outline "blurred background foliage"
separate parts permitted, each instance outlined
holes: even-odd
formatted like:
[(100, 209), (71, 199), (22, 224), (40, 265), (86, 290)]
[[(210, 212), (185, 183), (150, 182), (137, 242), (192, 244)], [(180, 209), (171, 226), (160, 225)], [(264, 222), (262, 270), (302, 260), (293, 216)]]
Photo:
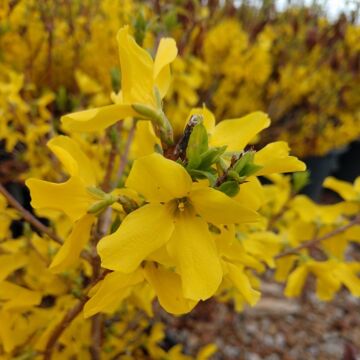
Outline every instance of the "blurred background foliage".
[(117, 30), (124, 24), (131, 24), (136, 41), (153, 52), (161, 36), (171, 36), (176, 39), (180, 54), (173, 67), (174, 80), (167, 99), (167, 111), (177, 132), (181, 131), (190, 107), (205, 105), (214, 112), (218, 120), (242, 116), (252, 111), (263, 110), (272, 118), (272, 125), (260, 140), (260, 145), (279, 139), (288, 141), (295, 155), (305, 158), (343, 153), (346, 146), (360, 137), (360, 45), (359, 4), (352, 3), (351, 11), (329, 18), (326, 3), (318, 1), (306, 6), (303, 1), (290, 1), (280, 10), (277, 2), (273, 0), (254, 1), (184, 0), (173, 1), (95, 0), (74, 1), (66, 0), (39, 1), (31, 0), (3, 0), (0, 7), (0, 96), (2, 156), (7, 162), (1, 166), (1, 178), (25, 178), (35, 168), (45, 175), (52, 173), (43, 160), (50, 154), (44, 150), (44, 145), (50, 136), (60, 132), (58, 120), (62, 114), (78, 109), (111, 103), (109, 92), (120, 88), (120, 76), (115, 37)]

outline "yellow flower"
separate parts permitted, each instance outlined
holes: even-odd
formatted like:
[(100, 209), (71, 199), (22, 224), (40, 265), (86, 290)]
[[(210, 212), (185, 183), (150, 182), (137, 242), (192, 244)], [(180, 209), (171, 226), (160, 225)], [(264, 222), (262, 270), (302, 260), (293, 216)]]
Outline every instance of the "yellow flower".
[(133, 37), (128, 34), (128, 27), (126, 26), (119, 30), (117, 37), (121, 69), (121, 82), (122, 88), (120, 94), (113, 96), (117, 103), (115, 104), (102, 107), (69, 114), (62, 117), (62, 122), (65, 129), (72, 131), (99, 131), (127, 117), (137, 117), (149, 119), (143, 112), (139, 113), (136, 106), (145, 107), (156, 113), (161, 111), (159, 102), (165, 95), (170, 85), (171, 78), (170, 69), (170, 63), (177, 57), (177, 48), (174, 40), (170, 38), (164, 38), (160, 41), (154, 61), (147, 51), (139, 46), (136, 42)]
[(126, 186), (132, 188), (145, 197), (149, 203), (127, 216), (116, 232), (103, 238), (98, 245), (98, 251), (102, 260), (103, 267), (127, 273), (135, 271), (141, 263), (145, 259), (155, 251), (164, 246), (174, 261), (181, 277), (184, 296), (192, 300), (206, 299), (213, 295), (220, 283), (222, 276), (222, 271), (213, 238), (208, 229), (208, 223), (217, 224), (228, 224), (257, 221), (257, 214), (252, 210), (248, 209), (215, 189), (202, 187), (193, 187), (191, 178), (182, 166), (157, 154), (153, 154), (136, 160), (126, 182)]
[(27, 179), (26, 184), (30, 190), (32, 200), (31, 203), (35, 209), (51, 209), (64, 212), (75, 223), (72, 231), (66, 239), (64, 244), (56, 255), (50, 267), (52, 270), (57, 272), (62, 271), (76, 262), (83, 248), (89, 240), (91, 228), (95, 218), (94, 215), (88, 214), (89, 207), (100, 200), (90, 189), (96, 185), (96, 176), (92, 165), (89, 159), (82, 151), (76, 142), (70, 138), (65, 136), (58, 136), (48, 142), (48, 146), (56, 155), (70, 175), (70, 177), (66, 182), (58, 184), (36, 179)]
[(319, 299), (325, 301), (331, 300), (340, 288), (342, 284), (348, 288), (354, 296), (360, 296), (360, 280), (355, 271), (350, 264), (345, 263), (335, 260), (329, 260), (322, 262), (317, 262), (313, 260), (306, 260), (289, 275), (287, 284), (285, 290), (285, 295), (289, 297), (299, 296), (305, 283), (308, 274), (311, 273), (316, 277), (316, 294)]
[(330, 177), (326, 178), (323, 185), (324, 187), (332, 190), (338, 193), (344, 200), (349, 201), (359, 202), (360, 200), (360, 177), (359, 177), (355, 180), (354, 185), (351, 184), (347, 182), (339, 180), (333, 177)]
[(61, 162), (66, 171), (70, 174), (70, 178), (66, 182), (58, 184), (32, 178), (27, 180), (26, 183), (30, 190), (32, 201), (31, 203), (34, 209), (51, 209), (64, 212), (72, 221), (76, 221), (86, 214), (89, 208), (98, 198), (87, 189), (96, 185), (96, 176), (92, 165), (89, 159), (82, 151), (76, 142), (70, 138), (65, 136), (59, 136), (48, 141), (48, 146)]

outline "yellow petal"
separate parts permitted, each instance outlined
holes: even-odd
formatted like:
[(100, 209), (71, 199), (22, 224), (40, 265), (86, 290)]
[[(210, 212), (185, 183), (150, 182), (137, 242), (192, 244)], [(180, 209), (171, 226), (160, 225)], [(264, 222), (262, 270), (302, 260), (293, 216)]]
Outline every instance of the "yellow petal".
[(191, 214), (180, 214), (176, 220), (175, 229), (171, 238), (168, 246), (171, 256), (176, 259), (179, 267), (179, 272), (181, 276), (184, 295), (187, 298), (195, 300), (204, 300), (212, 296), (216, 291), (222, 279), (222, 270), (213, 237), (210, 235), (207, 224), (201, 219)]
[(355, 200), (357, 196), (356, 192), (352, 185), (352, 184), (349, 183), (344, 181), (339, 180), (333, 177), (327, 177), (324, 182), (323, 185), (324, 187), (332, 190), (339, 194), (343, 199), (348, 201)]
[(205, 127), (207, 130), (207, 132), (211, 134), (214, 130), (215, 126), (215, 122), (216, 122), (214, 114), (208, 109), (205, 107), (201, 108), (194, 108), (191, 110), (184, 127), (184, 129), (190, 119), (193, 115), (199, 115), (202, 117), (203, 123)]
[(132, 107), (131, 105), (125, 104), (114, 104), (102, 107), (71, 113), (64, 116), (63, 115), (61, 119), (64, 129), (68, 131), (83, 132), (92, 132), (101, 131), (115, 123), (128, 117), (133, 117), (137, 115), (136, 111)]
[(7, 281), (0, 281), (0, 300), (8, 300), (2, 307), (3, 310), (7, 310), (26, 307), (30, 307), (36, 305), (38, 305), (41, 301), (42, 296), (40, 292), (36, 291), (32, 291), (20, 286), (19, 286)]
[(153, 288), (158, 298), (160, 304), (167, 312), (178, 315), (190, 312), (198, 302), (184, 298), (181, 285), (181, 279), (179, 275), (169, 270), (167, 270), (161, 266), (156, 266), (153, 264), (147, 263), (144, 269), (144, 274), (146, 279)]
[(135, 190), (146, 198), (149, 202), (166, 202), (175, 198), (181, 198), (187, 195), (191, 188), (192, 181), (191, 178), (184, 168), (179, 164), (165, 158), (159, 154), (155, 153), (135, 160), (126, 182), (126, 186)]
[(4, 280), (4, 279), (14, 271), (20, 268), (21, 268), (27, 264), (28, 260), (26, 256), (22, 254), (17, 253), (15, 254), (6, 254), (0, 255), (0, 281)]
[(276, 261), (275, 273), (274, 277), (276, 281), (281, 282), (285, 282), (290, 272), (293, 267), (295, 262), (298, 258), (298, 256), (296, 255), (291, 255), (280, 258)]
[(340, 289), (341, 285), (341, 282), (332, 275), (331, 272), (327, 272), (329, 273), (321, 273), (323, 274), (317, 273), (316, 276), (316, 294), (319, 299), (323, 301), (328, 301), (332, 300), (336, 292)]
[(189, 196), (194, 207), (197, 213), (203, 217), (207, 221), (214, 224), (227, 224), (240, 223), (255, 222), (259, 220), (259, 216), (255, 211), (240, 204), (223, 193), (217, 190), (210, 188), (201, 188), (191, 191)]
[(360, 279), (356, 272), (351, 269), (351, 267), (344, 263), (340, 263), (339, 265), (334, 268), (333, 273), (334, 271), (334, 276), (340, 280), (349, 290), (354, 297), (360, 297)]
[(77, 143), (69, 137), (65, 136), (57, 136), (49, 141), (47, 145), (51, 150), (57, 157), (61, 162), (67, 171), (71, 175), (76, 175), (83, 179), (86, 184), (90, 186), (96, 184), (96, 178), (94, 169), (89, 159), (81, 149)]
[(93, 222), (95, 218), (93, 215), (85, 215), (76, 222), (70, 234), (66, 239), (64, 243), (55, 256), (50, 265), (50, 269), (55, 273), (61, 272), (67, 269), (76, 263), (78, 260), (81, 252), (87, 243), (90, 237), (90, 234)]
[(217, 352), (218, 348), (216, 344), (207, 344), (206, 346), (202, 347), (197, 355), (196, 360), (207, 360), (213, 355)]
[(135, 133), (131, 148), (133, 158), (137, 158), (148, 155), (154, 153), (156, 145), (160, 145), (159, 139), (156, 135), (153, 126), (151, 122), (146, 120), (138, 121), (137, 120)]
[(242, 151), (252, 138), (262, 130), (270, 125), (270, 120), (266, 114), (261, 112), (254, 112), (246, 116), (238, 119), (223, 120), (216, 126), (210, 140), (211, 146), (220, 146), (227, 145), (227, 151)]
[(62, 211), (69, 216), (72, 221), (76, 221), (85, 214), (86, 214), (89, 207), (95, 199), (87, 192), (84, 182), (78, 177), (73, 176), (68, 181), (58, 184), (36, 179), (28, 179), (26, 182), (26, 186), (30, 189), (31, 199), (31, 205), (36, 209), (50, 209)]
[(177, 55), (177, 49), (175, 40), (171, 38), (162, 38), (159, 45), (155, 59), (154, 64), (154, 74), (153, 74), (156, 86), (157, 86), (160, 92), (161, 98), (165, 96), (169, 87), (171, 80), (171, 75), (170, 68), (169, 64), (174, 61)]
[(100, 85), (92, 78), (81, 70), (76, 70), (74, 74), (75, 76), (76, 81), (81, 93), (84, 94), (94, 94), (100, 92), (102, 89)]
[(261, 184), (259, 180), (255, 177), (247, 177), (246, 182), (240, 185), (240, 190), (236, 196), (233, 199), (243, 205), (246, 205), (246, 207), (256, 211), (262, 206), (265, 201), (265, 195)]
[(114, 272), (107, 275), (101, 282), (97, 290), (86, 303), (84, 309), (84, 316), (87, 318), (99, 312), (112, 313), (118, 305), (120, 305), (121, 301), (129, 295), (131, 287), (143, 281), (143, 277), (141, 271), (137, 271), (129, 274), (125, 274), (118, 272)]
[(127, 273), (134, 271), (147, 256), (163, 245), (169, 240), (174, 228), (173, 220), (165, 206), (156, 204), (148, 204), (129, 214), (125, 219), (116, 232), (101, 239), (97, 248), (102, 261), (102, 266), (108, 269), (116, 270)]
[(296, 297), (300, 295), (302, 291), (304, 285), (308, 274), (308, 269), (306, 265), (305, 265), (297, 267), (290, 275), (289, 275), (285, 290), (284, 291), (285, 296), (290, 297)]
[(289, 172), (302, 171), (306, 170), (306, 165), (295, 157), (293, 156), (289, 156), (289, 148), (287, 143), (282, 141), (278, 141), (269, 144), (256, 153), (254, 159), (255, 164), (263, 166), (256, 174), (256, 176), (265, 175), (275, 173), (284, 173)]
[(227, 268), (228, 272), (227, 275), (233, 284), (245, 299), (247, 303), (253, 306), (257, 303), (261, 296), (260, 292), (252, 288), (250, 281), (244, 270), (243, 266), (239, 265), (235, 265), (231, 263), (227, 263)]
[(119, 30), (117, 37), (121, 70), (121, 81), (123, 101), (128, 104), (141, 103), (155, 107), (155, 100), (153, 90), (154, 83), (153, 78), (153, 61), (148, 52), (140, 47), (133, 38), (128, 33), (128, 25)]

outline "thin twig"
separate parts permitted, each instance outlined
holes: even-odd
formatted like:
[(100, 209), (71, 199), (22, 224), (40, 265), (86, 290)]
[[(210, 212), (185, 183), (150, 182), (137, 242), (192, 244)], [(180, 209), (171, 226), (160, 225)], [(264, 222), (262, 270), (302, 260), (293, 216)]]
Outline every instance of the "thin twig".
[[(111, 177), (113, 173), (115, 162), (115, 161), (119, 148), (118, 144), (113, 139), (109, 139), (111, 140), (111, 148), (110, 152), (106, 171), (103, 182), (101, 186), (102, 190), (106, 192), (107, 192), (111, 190)], [(119, 133), (121, 132), (123, 123), (122, 122), (118, 122), (112, 129), (116, 129)]]
[(55, 328), (52, 332), (49, 338), (45, 348), (43, 360), (50, 360), (52, 357), (53, 350), (58, 340), (63, 332), (82, 310), (88, 298), (87, 296), (84, 296), (77, 304), (66, 313), (62, 320)]
[(126, 140), (124, 151), (121, 157), (119, 167), (116, 176), (116, 180), (114, 186), (115, 188), (121, 179), (123, 175), (128, 159), (128, 157), (131, 145), (134, 138), (135, 130), (136, 126), (136, 122), (134, 119), (131, 127), (129, 131), (127, 141)]
[(44, 233), (56, 242), (62, 245), (64, 241), (56, 234), (50, 229), (39, 221), (36, 217), (23, 207), (5, 188), (1, 183), (0, 185), (0, 193), (5, 197), (8, 202), (10, 206), (17, 210), (21, 215), (23, 219), (29, 223), (41, 232)]
[(92, 343), (90, 347), (90, 352), (92, 360), (100, 360), (101, 358), (101, 347), (103, 335), (104, 314), (97, 314), (92, 318), (92, 322), (91, 333)]
[(303, 243), (297, 247), (285, 251), (281, 253), (274, 257), (277, 259), (285, 256), (297, 254), (300, 251), (304, 249), (313, 247), (317, 245), (321, 242), (344, 232), (353, 226), (356, 225), (360, 224), (360, 215), (359, 215), (347, 224), (338, 228), (337, 228), (330, 232), (322, 236), (308, 241)]
[(51, 360), (53, 351), (60, 337), (64, 331), (79, 314), (82, 310), (85, 304), (89, 298), (87, 294), (89, 290), (105, 277), (110, 271), (105, 269), (100, 276), (95, 280), (91, 284), (87, 292), (83, 296), (64, 316), (59, 324), (55, 328), (52, 332), (47, 342), (43, 355), (44, 355), (43, 360)]

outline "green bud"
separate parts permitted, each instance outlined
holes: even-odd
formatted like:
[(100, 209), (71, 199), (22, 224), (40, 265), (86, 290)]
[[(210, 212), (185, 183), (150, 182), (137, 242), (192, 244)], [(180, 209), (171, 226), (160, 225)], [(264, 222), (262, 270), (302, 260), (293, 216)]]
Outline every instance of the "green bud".
[(117, 93), (120, 91), (121, 87), (121, 73), (119, 69), (120, 68), (115, 67), (110, 70), (110, 72), (111, 82), (113, 91), (116, 93)]
[(160, 92), (157, 86), (155, 86), (154, 89), (154, 93), (156, 101), (157, 107), (158, 109), (162, 109), (162, 101)]
[(194, 178), (197, 179), (208, 179), (210, 186), (214, 186), (215, 183), (217, 178), (216, 173), (212, 173), (210, 170), (212, 170), (213, 169), (209, 169), (209, 171), (199, 170), (195, 169), (188, 169), (189, 174)]
[(87, 191), (92, 195), (93, 195), (97, 198), (100, 199), (104, 199), (104, 198), (107, 194), (102, 190), (98, 188), (94, 187), (87, 187)]
[(67, 110), (68, 97), (66, 88), (64, 86), (60, 86), (60, 87), (56, 95), (55, 101), (56, 103), (57, 108), (63, 113), (65, 113)]
[(198, 166), (202, 169), (206, 169), (210, 167), (210, 166), (218, 161), (223, 153), (224, 153), (227, 147), (228, 146), (222, 146), (224, 147), (219, 147), (211, 148), (206, 151), (200, 155), (200, 166)]
[(173, 130), (171, 125), (169, 121), (164, 113), (161, 109), (157, 110), (146, 105), (142, 104), (132, 104), (133, 109), (140, 115), (145, 119), (151, 120), (154, 126), (159, 130), (160, 136), (162, 141), (169, 145), (173, 145)]
[(239, 183), (243, 182), (245, 179), (245, 177), (238, 176), (240, 175), (234, 170), (229, 170), (227, 173), (228, 177), (232, 178), (233, 179)]
[(135, 40), (140, 47), (141, 45), (142, 47), (145, 36), (147, 28), (147, 22), (145, 18), (142, 10), (140, 11), (139, 11), (133, 23), (134, 33)]
[(146, 105), (142, 104), (132, 104), (133, 109), (138, 113), (144, 117), (145, 119), (149, 119), (155, 121), (155, 122), (159, 122), (159, 112), (152, 108)]
[(293, 181), (293, 189), (295, 193), (297, 193), (303, 189), (310, 181), (310, 172), (308, 171), (302, 171), (304, 172), (299, 172), (293, 173), (292, 177)]
[(105, 194), (103, 200), (98, 201), (91, 205), (88, 210), (88, 213), (92, 214), (96, 214), (102, 211), (106, 208), (114, 203), (117, 199), (116, 197), (115, 197), (111, 194)]
[(208, 136), (207, 131), (205, 127), (202, 122), (201, 122), (193, 127), (188, 143), (186, 150), (186, 154), (188, 161), (188, 168), (196, 168), (200, 165), (201, 159), (201, 155), (208, 150)]
[(243, 177), (247, 177), (252, 175), (259, 171), (263, 166), (251, 163), (248, 163), (243, 170), (241, 174)]
[(255, 152), (253, 151), (247, 151), (249, 152), (245, 152), (237, 161), (233, 167), (234, 170), (239, 174), (241, 174), (242, 171), (248, 163), (252, 163), (253, 161)]
[(232, 197), (238, 194), (240, 188), (238, 182), (236, 181), (226, 181), (218, 187), (216, 189), (222, 192), (231, 197)]

